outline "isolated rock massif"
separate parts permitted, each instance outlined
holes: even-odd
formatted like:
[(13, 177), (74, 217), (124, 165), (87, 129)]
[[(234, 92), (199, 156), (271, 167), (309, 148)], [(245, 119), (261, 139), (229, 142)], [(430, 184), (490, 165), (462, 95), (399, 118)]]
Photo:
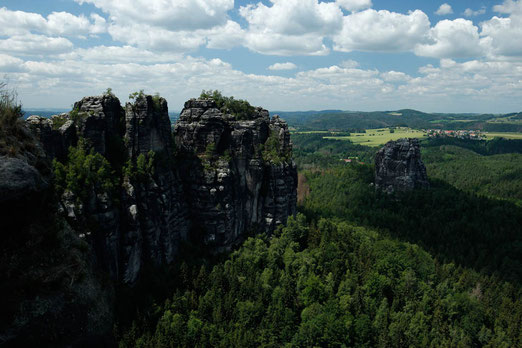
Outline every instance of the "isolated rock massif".
[(49, 158), (66, 162), (67, 147), (77, 145), (80, 140), (88, 152), (100, 154), (108, 160), (117, 179), (116, 186), (109, 190), (101, 183), (94, 183), (83, 196), (66, 188), (61, 197), (60, 206), (72, 227), (92, 245), (97, 263), (115, 279), (131, 284), (135, 282), (144, 264), (161, 265), (173, 262), (182, 242), (189, 239), (204, 243), (213, 251), (218, 252), (228, 249), (243, 238), (247, 232), (271, 232), (296, 211), (297, 170), (291, 159), (291, 145), (287, 124), (276, 116), (270, 118), (268, 111), (257, 107), (246, 117), (241, 118), (221, 111), (212, 99), (188, 100), (172, 132), (166, 99), (139, 94), (133, 103), (127, 103), (123, 109), (118, 99), (109, 93), (98, 97), (87, 97), (76, 103), (72, 112), (47, 119), (35, 116), (29, 117), (28, 123), (36, 136), (40, 139)]
[(419, 188), (428, 188), (429, 184), (425, 167), (421, 159), (420, 147), (418, 139), (409, 139), (403, 138), (396, 141), (390, 141), (377, 152), (375, 160), (375, 184), (377, 188), (385, 192), (390, 193), (397, 191), (407, 191)]

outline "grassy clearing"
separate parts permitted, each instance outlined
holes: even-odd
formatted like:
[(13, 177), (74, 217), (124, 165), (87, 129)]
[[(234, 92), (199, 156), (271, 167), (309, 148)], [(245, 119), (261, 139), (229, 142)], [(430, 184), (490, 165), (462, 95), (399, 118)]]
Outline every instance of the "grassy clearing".
[(324, 131), (291, 131), (292, 134), (334, 134), (339, 133), (341, 132)]
[(323, 137), (327, 139), (345, 140), (349, 140), (356, 144), (368, 146), (378, 146), (382, 145), (391, 140), (396, 140), (402, 138), (421, 138), (427, 135), (423, 131), (416, 130), (409, 128), (396, 128), (392, 134), (388, 128), (383, 128), (381, 129), (369, 129), (364, 133), (353, 133), (349, 136), (335, 136)]
[(492, 139), (496, 137), (502, 137), (508, 139), (522, 139), (522, 133), (514, 132), (488, 132), (483, 134), (487, 135), (486, 136), (488, 140)]
[(517, 124), (522, 124), (522, 120), (520, 119), (516, 119), (511, 116), (509, 117), (503, 117), (497, 118), (490, 120), (487, 121), (487, 123), (500, 123)]

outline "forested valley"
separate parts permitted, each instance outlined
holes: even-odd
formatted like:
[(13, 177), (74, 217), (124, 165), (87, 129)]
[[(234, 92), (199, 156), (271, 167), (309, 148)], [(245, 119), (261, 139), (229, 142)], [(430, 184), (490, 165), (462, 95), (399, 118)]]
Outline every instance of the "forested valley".
[[(421, 146), (431, 185), (430, 189), (387, 195), (376, 191), (373, 185), (373, 161), (377, 149), (323, 138), (320, 134), (293, 134), (294, 158), (299, 167), (298, 215), (271, 235), (252, 235), (231, 254), (207, 255), (195, 245), (187, 244), (183, 263), (141, 281), (133, 295), (122, 301), (115, 333), (121, 347), (202, 347), (206, 346), (235, 347), (263, 346), (268, 347), (335, 347), (346, 346), (369, 347), (513, 347), (522, 346), (522, 208), (521, 204), (522, 160), (522, 143), (516, 140), (468, 141), (453, 139), (424, 140)], [(357, 159), (349, 163), (341, 160), (347, 158)]]

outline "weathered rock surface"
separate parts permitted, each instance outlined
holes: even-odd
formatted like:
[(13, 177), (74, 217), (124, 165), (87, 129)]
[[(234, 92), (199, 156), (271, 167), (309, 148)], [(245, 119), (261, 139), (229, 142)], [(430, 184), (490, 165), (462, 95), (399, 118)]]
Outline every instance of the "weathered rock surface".
[[(163, 98), (140, 95), (123, 109), (115, 95), (107, 94), (97, 97), (87, 97), (76, 103), (72, 112), (47, 118), (29, 116), (25, 130), (31, 142), (31, 152), (21, 153), (14, 157), (0, 157), (0, 212), (8, 214), (13, 226), (3, 223), (0, 244), (0, 274), (4, 280), (0, 287), (4, 315), (0, 320), (0, 342), (19, 346), (44, 345), (103, 345), (112, 327), (114, 293), (112, 280), (130, 285), (136, 282), (146, 265), (161, 266), (175, 261), (182, 242), (189, 239), (205, 242), (212, 252), (226, 251), (250, 232), (271, 232), (296, 211), (297, 170), (291, 158), (291, 141), (286, 123), (276, 116), (270, 118), (268, 111), (258, 108), (241, 120), (232, 115), (221, 112), (212, 100), (191, 100), (187, 102), (173, 133), (168, 115), (167, 103)], [(96, 172), (93, 153), (100, 153), (110, 164), (110, 184), (91, 179), (80, 187), (63, 183), (52, 187), (51, 159), (66, 163), (70, 146), (82, 146), (86, 151), (78, 156), (79, 166), (89, 171)], [(57, 200), (53, 198), (53, 189), (61, 193)]]
[(40, 193), (47, 188), (48, 184), (47, 182), (34, 167), (30, 165), (24, 160), (17, 158), (12, 158), (4, 156), (0, 156), (0, 203), (10, 202), (25, 201)]
[(152, 160), (153, 167), (143, 175), (124, 178), (123, 202), (122, 249), (122, 280), (127, 283), (132, 283), (137, 279), (141, 266), (145, 263), (159, 265), (171, 263), (178, 252), (179, 244), (187, 238), (190, 225), (187, 206), (183, 196), (181, 181), (173, 164), (173, 143), (166, 99), (147, 96), (137, 97), (134, 104), (126, 103), (126, 130), (124, 138), (127, 144), (128, 154), (132, 163), (137, 163), (139, 155), (148, 160)]
[(46, 118), (35, 115), (30, 116), (27, 120), (27, 124), (33, 133), (42, 145), (45, 153), (50, 159), (57, 158), (63, 161), (67, 156), (67, 149), (71, 146), (76, 146), (78, 138), (75, 125), (70, 119), (68, 114), (63, 114), (59, 115), (55, 115), (50, 118)]
[[(238, 120), (232, 115), (222, 113), (212, 100), (191, 100), (186, 102), (174, 129), (175, 140), (179, 150), (184, 158), (179, 165), (194, 232), (207, 243), (219, 250), (225, 250), (242, 238), (247, 230), (271, 232), (279, 224), (286, 222), (287, 217), (295, 213), (297, 176), (296, 167), (288, 155), (291, 150), (290, 138), (286, 124), (277, 117), (270, 119), (268, 111), (258, 108), (245, 120)], [(263, 158), (264, 146), (271, 135), (279, 143), (278, 156), (286, 158), (277, 164)]]
[(121, 150), (118, 146), (118, 141), (122, 138), (125, 123), (124, 122), (125, 115), (120, 103), (119, 99), (111, 94), (106, 94), (96, 97), (86, 97), (74, 104), (73, 110), (69, 115), (75, 122), (78, 132), (78, 136), (87, 140), (89, 145), (93, 147), (95, 151), (110, 159), (117, 152)]
[(421, 160), (420, 147), (418, 139), (413, 139), (400, 139), (396, 141), (390, 141), (382, 148), (378, 151), (375, 161), (375, 184), (377, 188), (385, 192), (390, 193), (397, 191), (406, 191), (418, 188), (427, 188), (429, 185), (425, 166)]
[(117, 193), (106, 192), (94, 183), (88, 198), (80, 203), (74, 193), (66, 192), (61, 200), (62, 210), (79, 234), (93, 245), (97, 264), (114, 278), (130, 284), (135, 283), (144, 264), (159, 265), (168, 264), (174, 260), (181, 243), (188, 238), (206, 243), (214, 251), (227, 250), (248, 232), (271, 232), (296, 211), (297, 170), (291, 159), (291, 144), (287, 124), (277, 116), (270, 118), (267, 110), (257, 108), (243, 120), (221, 112), (212, 100), (189, 100), (172, 132), (166, 99), (139, 94), (133, 103), (127, 103), (123, 111), (117, 98), (111, 95), (84, 98), (75, 104), (73, 111), (53, 121), (33, 116), (27, 121), (51, 158), (63, 159), (66, 146), (78, 144), (78, 139), (84, 139), (88, 147), (105, 156), (121, 178)]
[(111, 332), (113, 319), (112, 310), (112, 292), (110, 284), (102, 284), (91, 262), (92, 247), (80, 239), (67, 223), (58, 217), (50, 185), (49, 164), (37, 143), (33, 143), (30, 152), (21, 152), (15, 157), (0, 156), (0, 210), (1, 214), (0, 253), (0, 294), (2, 313), (0, 317), (0, 345), (9, 347), (50, 346), (66, 346), (90, 342), (94, 345), (100, 345)]

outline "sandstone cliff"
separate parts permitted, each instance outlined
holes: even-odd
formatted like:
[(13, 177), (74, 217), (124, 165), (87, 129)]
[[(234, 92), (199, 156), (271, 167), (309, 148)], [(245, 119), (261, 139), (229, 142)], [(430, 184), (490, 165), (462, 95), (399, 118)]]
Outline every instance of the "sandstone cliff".
[(0, 210), (10, 216), (9, 224), (3, 224), (1, 273), (6, 280), (0, 290), (6, 302), (4, 320), (0, 324), (0, 344), (29, 345), (34, 343), (62, 345), (102, 345), (112, 329), (113, 307), (113, 285), (117, 282), (133, 286), (146, 266), (161, 266), (174, 262), (185, 240), (199, 243), (213, 253), (228, 250), (250, 233), (271, 232), (296, 211), (296, 167), (291, 158), (290, 136), (285, 122), (261, 108), (253, 108), (251, 113), (238, 119), (233, 115), (219, 110), (213, 100), (189, 100), (174, 128), (170, 123), (166, 99), (137, 94), (134, 101), (122, 107), (118, 98), (109, 93), (98, 97), (87, 97), (75, 103), (72, 112), (47, 118), (31, 115), (17, 132), (24, 135), (25, 143), (15, 148), (32, 149), (16, 155), (0, 155)]
[(268, 111), (256, 107), (246, 119), (239, 120), (233, 115), (220, 111), (213, 100), (188, 100), (172, 132), (166, 99), (138, 94), (134, 103), (127, 103), (124, 110), (115, 96), (107, 94), (99, 97), (87, 97), (76, 103), (72, 112), (47, 119), (33, 116), (28, 119), (29, 126), (42, 143), (48, 157), (67, 163), (65, 154), (68, 146), (78, 146), (80, 138), (86, 153), (102, 155), (110, 164), (115, 180), (110, 189), (98, 179), (82, 187), (83, 195), (68, 186), (61, 193), (60, 204), (70, 223), (93, 248), (97, 265), (108, 272), (112, 278), (131, 284), (136, 281), (144, 265), (164, 265), (173, 261), (182, 242), (188, 239), (206, 244), (214, 252), (226, 251), (250, 232), (271, 232), (296, 211), (297, 170), (291, 159), (290, 137), (286, 123), (276, 116), (270, 118)]
[(405, 191), (412, 190), (416, 188), (428, 188), (429, 184), (426, 172), (426, 168), (421, 160), (420, 147), (418, 139), (400, 139), (396, 141), (390, 141), (382, 148), (378, 151), (375, 161), (375, 184), (377, 188), (385, 192), (390, 193), (397, 191)]
[(291, 147), (287, 125), (276, 116), (270, 119), (268, 111), (258, 108), (245, 120), (238, 120), (232, 115), (222, 113), (212, 100), (191, 100), (187, 102), (174, 128), (174, 134), (179, 152), (184, 159), (180, 163), (181, 174), (194, 231), (202, 236), (205, 242), (214, 246), (219, 250), (229, 248), (243, 236), (247, 230), (272, 232), (277, 225), (285, 222), (288, 216), (295, 213), (296, 199), (297, 171), (290, 157)]

